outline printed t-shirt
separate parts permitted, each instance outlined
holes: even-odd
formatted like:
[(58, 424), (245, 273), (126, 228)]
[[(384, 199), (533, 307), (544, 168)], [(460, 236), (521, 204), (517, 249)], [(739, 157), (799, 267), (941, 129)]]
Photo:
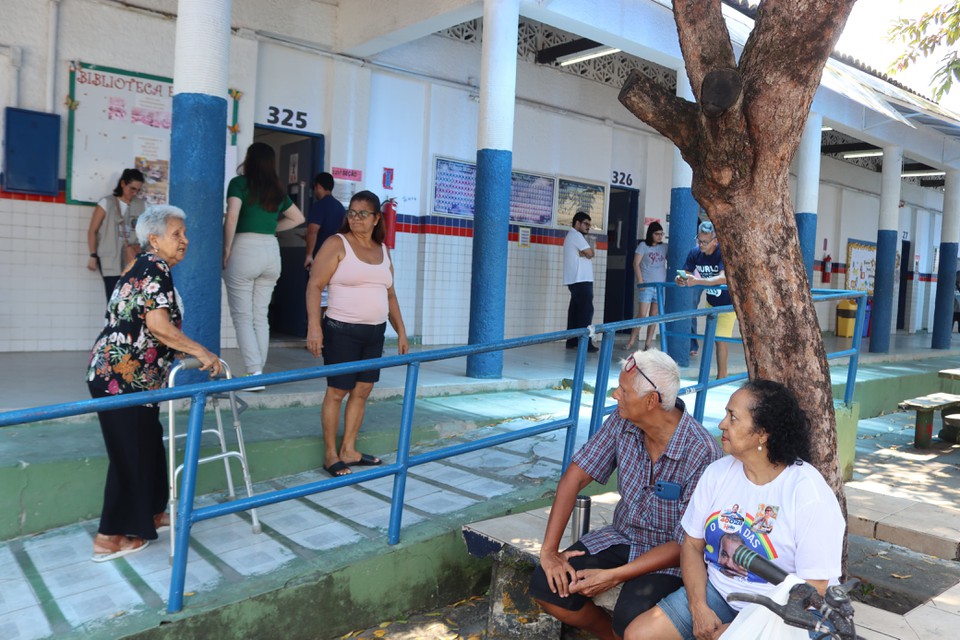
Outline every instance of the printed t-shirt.
[(640, 265), (640, 269), (644, 282), (664, 282), (666, 279), (667, 263), (667, 244), (663, 243), (652, 246), (647, 245), (645, 241), (641, 241), (635, 251), (641, 256)]
[[(845, 525), (836, 497), (818, 471), (809, 463), (788, 465), (773, 481), (763, 485), (754, 485), (745, 474), (742, 463), (732, 456), (727, 456), (710, 465), (703, 473), (681, 522), (685, 534), (705, 541), (705, 557), (710, 582), (723, 597), (735, 591), (767, 595), (773, 587), (755, 574), (739, 575), (730, 557), (739, 545), (743, 544), (788, 572), (804, 579), (836, 581), (839, 576)], [(730, 605), (738, 611), (746, 603), (734, 602)]]
[[(688, 272), (698, 272), (702, 278), (710, 278), (718, 276), (724, 270), (724, 266), (719, 247), (712, 254), (708, 255), (704, 253), (698, 248), (691, 250), (686, 259), (683, 269)], [(729, 293), (726, 289), (714, 288), (706, 288), (706, 294), (707, 302), (712, 306), (724, 306), (732, 304)]]

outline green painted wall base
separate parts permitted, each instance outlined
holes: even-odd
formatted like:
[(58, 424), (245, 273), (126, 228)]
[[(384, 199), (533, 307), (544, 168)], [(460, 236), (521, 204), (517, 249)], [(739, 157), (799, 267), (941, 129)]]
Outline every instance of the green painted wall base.
[(838, 455), (843, 479), (845, 482), (852, 479), (860, 408), (859, 403), (855, 402), (850, 405), (845, 405), (841, 402), (835, 402), (835, 412), (837, 427)]
[(374, 557), (363, 558), (330, 573), (317, 572), (296, 577), (277, 589), (261, 594), (251, 594), (236, 602), (215, 608), (197, 610), (190, 602), (184, 613), (158, 617), (155, 627), (146, 631), (130, 632), (122, 637), (146, 640), (193, 640), (203, 638), (313, 640), (339, 637), (353, 630), (385, 620), (404, 617), (411, 612), (435, 608), (485, 591), (489, 584), (491, 566), (489, 560), (480, 560), (468, 555), (458, 529), (415, 543), (397, 545)]

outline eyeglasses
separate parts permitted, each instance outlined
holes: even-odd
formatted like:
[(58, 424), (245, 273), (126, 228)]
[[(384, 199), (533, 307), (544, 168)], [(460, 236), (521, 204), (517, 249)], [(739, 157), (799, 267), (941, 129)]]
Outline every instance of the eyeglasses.
[(350, 219), (354, 219), (358, 218), (364, 220), (371, 216), (375, 215), (373, 211), (358, 210), (348, 209), (346, 212), (346, 217)]
[(631, 355), (627, 360), (623, 370), (625, 372), (629, 372), (635, 370), (653, 387), (654, 392), (656, 392), (659, 402), (662, 403), (662, 396), (657, 386), (638, 366), (633, 355)]
[(700, 246), (708, 246), (716, 239), (715, 237), (711, 237), (711, 238), (707, 240), (703, 240), (697, 239), (697, 244)]

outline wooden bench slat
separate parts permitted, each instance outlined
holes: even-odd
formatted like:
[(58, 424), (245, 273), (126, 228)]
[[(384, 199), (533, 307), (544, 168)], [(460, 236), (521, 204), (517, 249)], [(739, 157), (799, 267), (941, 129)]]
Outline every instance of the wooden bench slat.
[(902, 401), (899, 405), (902, 409), (925, 410), (936, 410), (956, 403), (960, 403), (960, 395), (941, 392), (925, 396)]

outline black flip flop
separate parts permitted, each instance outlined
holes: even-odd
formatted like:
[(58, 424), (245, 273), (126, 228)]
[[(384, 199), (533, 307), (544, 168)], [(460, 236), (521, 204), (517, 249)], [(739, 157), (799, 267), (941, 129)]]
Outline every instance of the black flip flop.
[(383, 461), (379, 458), (375, 456), (369, 455), (361, 452), (361, 456), (360, 460), (352, 463), (351, 464), (358, 466), (378, 466), (383, 464)]
[(323, 469), (330, 475), (335, 478), (351, 474), (349, 467), (344, 461), (339, 461), (329, 466), (324, 466)]

